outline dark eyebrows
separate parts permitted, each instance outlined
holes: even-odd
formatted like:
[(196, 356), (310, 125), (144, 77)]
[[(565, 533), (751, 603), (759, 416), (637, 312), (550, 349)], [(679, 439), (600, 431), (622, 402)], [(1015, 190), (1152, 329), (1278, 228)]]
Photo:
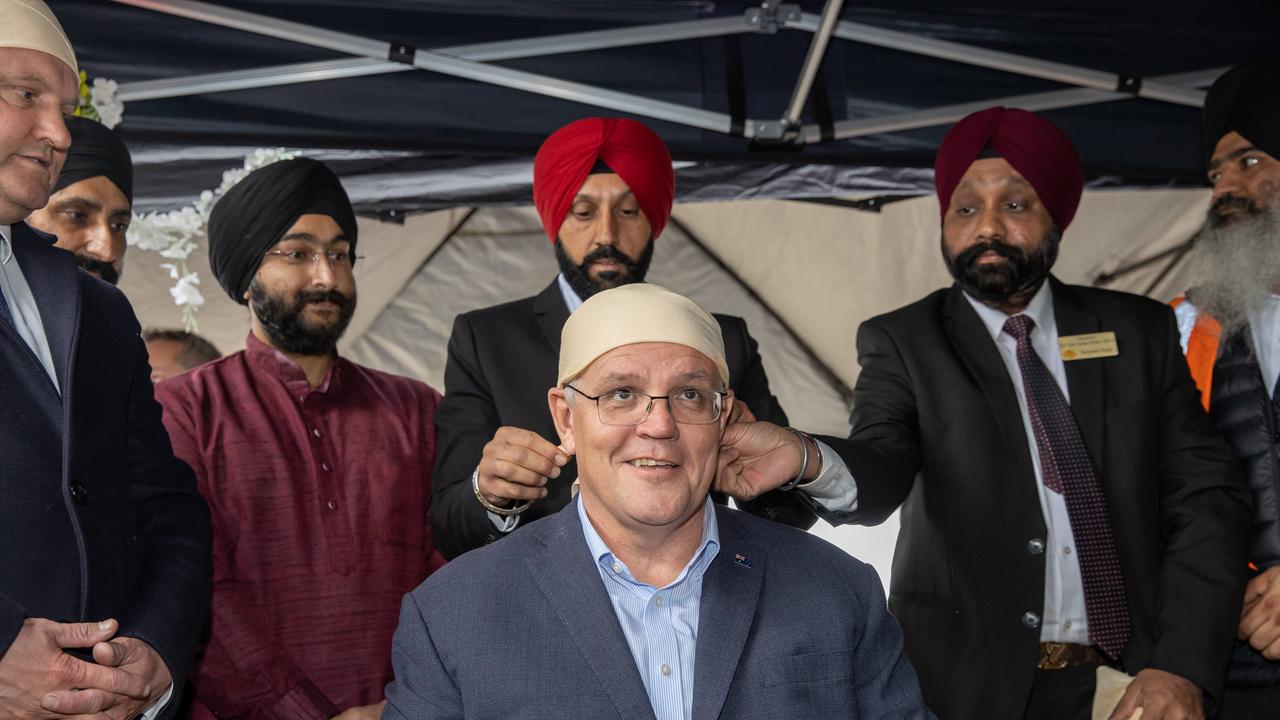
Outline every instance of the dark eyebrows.
[(97, 212), (102, 210), (102, 205), (88, 198), (80, 196), (73, 196), (66, 198), (62, 198), (55, 201), (52, 210), (57, 211), (68, 209), (74, 209), (89, 212)]
[[(586, 193), (580, 193), (574, 197), (574, 203), (585, 201), (588, 202), (596, 203), (600, 201), (600, 199), (593, 195)], [(617, 196), (616, 201), (622, 201), (634, 194), (629, 188)]]
[(311, 243), (320, 243), (329, 245), (333, 245), (342, 242), (350, 242), (348, 238), (343, 233), (335, 236), (326, 242), (309, 233), (302, 232), (296, 233), (289, 233), (280, 238), (278, 242), (295, 241), (299, 241)]
[(1248, 153), (1258, 151), (1257, 146), (1250, 145), (1245, 147), (1234, 150), (1222, 157), (1211, 160), (1208, 167), (1210, 171), (1215, 170), (1223, 164), (1235, 160)]
[[(1030, 183), (1023, 177), (1015, 175), (1007, 175), (1000, 177), (997, 181), (989, 182), (985, 181), (979, 184), (986, 186), (993, 185), (1002, 185), (1016, 187), (1030, 186)], [(961, 181), (956, 187), (956, 191), (977, 185), (974, 178)]]

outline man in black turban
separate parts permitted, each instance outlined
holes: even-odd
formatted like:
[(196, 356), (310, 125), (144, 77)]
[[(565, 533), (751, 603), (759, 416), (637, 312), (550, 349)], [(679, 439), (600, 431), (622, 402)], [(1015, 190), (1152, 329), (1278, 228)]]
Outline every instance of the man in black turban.
[(1280, 441), (1274, 431), (1280, 421), (1280, 396), (1277, 392), (1280, 375), (1280, 59), (1244, 63), (1221, 76), (1210, 89), (1205, 103), (1202, 140), (1208, 181), (1213, 187), (1212, 203), (1204, 226), (1197, 235), (1191, 260), (1193, 287), (1176, 307), (1190, 368), (1211, 416), (1241, 462), (1249, 480), (1254, 502), (1250, 556), (1250, 578), (1245, 591), (1221, 714), (1222, 720), (1274, 717), (1280, 702), (1280, 462)]
[(234, 301), (250, 305), (254, 335), (285, 353), (316, 364), (314, 371), (320, 378), (327, 372), (336, 344), (349, 323), (356, 305), (356, 292), (352, 270), (358, 233), (354, 212), (338, 177), (324, 164), (306, 157), (278, 162), (255, 171), (231, 189), (214, 207), (209, 220), (208, 239), (211, 269), (221, 286)]
[(118, 283), (126, 250), (126, 232), (130, 222), (133, 192), (133, 168), (129, 150), (115, 132), (96, 121), (81, 117), (67, 117), (66, 122), (72, 141), (71, 147), (47, 205), (28, 216), (27, 224), (57, 237), (56, 246), (74, 253), (80, 266), (95, 276), (114, 285)]

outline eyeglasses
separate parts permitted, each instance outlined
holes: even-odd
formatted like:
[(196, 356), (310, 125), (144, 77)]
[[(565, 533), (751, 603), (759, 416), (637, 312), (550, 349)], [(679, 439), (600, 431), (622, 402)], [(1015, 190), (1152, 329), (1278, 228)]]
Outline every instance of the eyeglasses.
[(321, 257), (325, 257), (331, 268), (338, 269), (351, 268), (355, 261), (365, 256), (356, 256), (346, 251), (269, 250), (264, 255), (278, 257), (288, 265), (296, 267), (313, 266), (318, 263)]
[(674, 422), (682, 424), (709, 424), (719, 419), (726, 392), (708, 391), (695, 388), (683, 388), (667, 396), (653, 396), (627, 388), (618, 388), (596, 396), (590, 395), (571, 385), (566, 386), (586, 398), (595, 402), (601, 423), (614, 426), (631, 426), (638, 425), (647, 419), (656, 400), (666, 400)]

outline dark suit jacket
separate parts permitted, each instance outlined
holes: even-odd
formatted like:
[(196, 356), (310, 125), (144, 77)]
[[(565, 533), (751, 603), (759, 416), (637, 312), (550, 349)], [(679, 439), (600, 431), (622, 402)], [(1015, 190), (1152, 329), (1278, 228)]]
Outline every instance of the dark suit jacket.
[[(438, 547), (448, 559), (499, 538), (499, 533), (474, 495), (471, 478), (486, 445), (502, 425), (532, 430), (556, 445), (560, 442), (547, 406), (546, 391), (556, 384), (561, 331), (569, 314), (556, 280), (536, 296), (459, 315), (455, 321), (448, 347), (444, 398), (436, 412), (437, 445), (438, 451), (433, 478), (433, 528)], [(741, 318), (716, 315), (722, 330), (732, 389), (758, 418), (786, 427), (787, 417), (770, 390), (756, 346)], [(773, 492), (744, 505), (744, 510), (807, 529), (816, 519), (797, 494)], [(570, 485), (576, 477), (576, 464), (572, 461), (547, 483), (548, 495), (523, 513), (521, 522), (529, 522), (560, 510), (570, 501)]]
[(72, 254), (52, 247), (53, 239), (17, 223), (12, 228), (13, 262), (18, 261), (39, 307), (61, 391), (60, 395), (36, 357), (10, 324), (0, 318), (0, 459), (0, 653), (7, 650), (27, 617), (76, 622), (118, 618), (122, 634), (144, 640), (160, 654), (175, 680), (175, 695), (167, 709), (171, 715), (208, 612), (210, 589), (210, 519), (189, 467), (174, 458), (153, 392), (146, 350), (130, 305), (118, 290), (78, 269)]
[[(467, 554), (441, 569), (405, 598), (391, 653), (396, 678), (388, 687), (384, 718), (391, 720), (489, 718), (653, 720), (655, 713), (585, 537), (575, 504), (556, 514), (515, 531), (509, 539)], [(877, 574), (869, 567), (813, 535), (717, 505), (720, 548), (703, 577), (695, 653), (692, 719), (773, 720), (780, 717), (838, 719), (919, 720), (931, 717), (924, 707), (915, 675), (902, 653), (901, 630), (887, 611)]]
[[(942, 718), (1021, 718), (1037, 662), (1045, 577), (1044, 547), (1028, 544), (1046, 536), (1035, 476), (1014, 385), (984, 324), (956, 286), (863, 324), (857, 336), (861, 373), (856, 385), (851, 439), (824, 438), (843, 456), (860, 490), (856, 512), (827, 514), (830, 520), (877, 525), (904, 502), (889, 601), (906, 634), (906, 652), (918, 669), (927, 702)], [(1241, 604), (1250, 513), (1249, 495), (1228, 450), (1201, 408), (1180, 349), (1174, 319), (1167, 306), (1129, 294), (1064, 285), (1052, 279), (1054, 310), (1060, 336), (1113, 330), (1120, 349), (1117, 357), (1065, 363), (1071, 405), (1101, 479), (1118, 545), (1132, 621), (1132, 637), (1122, 658), (1130, 674), (1151, 666), (1188, 678), (1217, 699)]]

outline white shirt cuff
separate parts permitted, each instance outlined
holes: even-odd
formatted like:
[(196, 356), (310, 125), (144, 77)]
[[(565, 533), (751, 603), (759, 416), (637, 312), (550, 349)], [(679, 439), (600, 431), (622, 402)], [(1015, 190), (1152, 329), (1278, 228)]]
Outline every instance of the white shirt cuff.
[(823, 442), (815, 440), (821, 452), (823, 465), (819, 475), (810, 482), (798, 485), (795, 489), (803, 492), (826, 509), (839, 512), (851, 512), (857, 510), (858, 492), (856, 482), (844, 461), (835, 451)]
[(487, 510), (485, 511), (495, 527), (500, 532), (506, 534), (514, 530), (519, 525), (520, 515), (502, 516)]
[(149, 708), (143, 712), (141, 716), (142, 720), (154, 720), (164, 709), (172, 698), (174, 686), (172, 682), (164, 694), (164, 695)]

